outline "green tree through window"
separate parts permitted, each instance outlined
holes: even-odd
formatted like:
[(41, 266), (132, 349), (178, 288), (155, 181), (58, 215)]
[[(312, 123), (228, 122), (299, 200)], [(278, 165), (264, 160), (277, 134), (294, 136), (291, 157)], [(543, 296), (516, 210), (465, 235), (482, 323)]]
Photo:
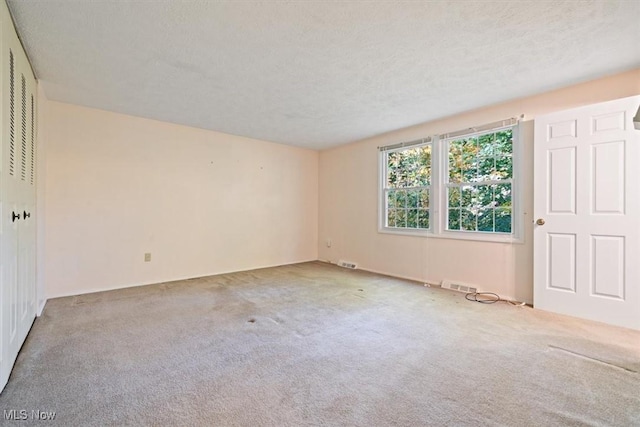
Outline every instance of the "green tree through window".
[(519, 189), (518, 173), (513, 169), (519, 167), (520, 146), (515, 141), (520, 139), (518, 119), (515, 117), (445, 134), (427, 136), (419, 140), (379, 147), (380, 174), (379, 231), (384, 232), (461, 239), (508, 242), (522, 239), (521, 207), (514, 198)]
[(513, 132), (511, 128), (460, 139), (451, 139), (447, 141), (448, 153), (448, 171), (446, 184), (448, 205), (447, 230), (504, 233), (512, 233), (512, 190), (513, 168)]
[(386, 227), (413, 229), (430, 229), (429, 216), (431, 173), (431, 145), (427, 144), (394, 151), (386, 153), (385, 206), (386, 216), (385, 221)]

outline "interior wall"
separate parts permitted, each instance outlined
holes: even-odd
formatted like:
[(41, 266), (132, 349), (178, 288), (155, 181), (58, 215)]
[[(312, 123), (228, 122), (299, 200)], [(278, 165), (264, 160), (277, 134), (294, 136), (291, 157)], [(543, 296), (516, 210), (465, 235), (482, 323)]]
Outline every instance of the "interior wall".
[(37, 315), (40, 316), (46, 303), (45, 274), (46, 245), (45, 238), (46, 208), (45, 186), (46, 174), (46, 159), (47, 137), (46, 126), (48, 115), (48, 109), (49, 103), (43, 90), (42, 85), (38, 84), (37, 93), (36, 136), (36, 248), (36, 285), (37, 307)]
[[(46, 206), (44, 221), (44, 277), (47, 298), (299, 262), (317, 259), (318, 152), (309, 150), (55, 102), (48, 102), (46, 108), (41, 105), (46, 125), (46, 159), (42, 170), (44, 174), (43, 200)], [(144, 253), (151, 253), (151, 262), (144, 262)]]
[[(342, 259), (357, 263), (359, 268), (436, 284), (446, 279), (477, 285), (481, 290), (495, 292), (504, 297), (532, 303), (533, 297), (533, 243), (532, 239), (533, 179), (533, 130), (532, 121), (538, 115), (619, 98), (640, 94), (640, 68), (625, 73), (515, 101), (492, 106), (370, 138), (348, 145), (320, 152), (319, 199), (319, 259), (332, 262)], [(523, 144), (524, 152), (522, 177), (525, 232), (524, 243), (496, 243), (384, 234), (378, 232), (378, 152), (377, 147), (471, 127), (516, 116), (525, 115)]]

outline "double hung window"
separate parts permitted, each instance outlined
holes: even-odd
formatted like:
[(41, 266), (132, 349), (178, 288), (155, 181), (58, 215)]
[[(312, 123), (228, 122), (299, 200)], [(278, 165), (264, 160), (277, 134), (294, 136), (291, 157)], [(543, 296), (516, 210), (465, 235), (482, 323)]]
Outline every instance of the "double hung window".
[(380, 148), (380, 231), (401, 234), (430, 235), (436, 237), (467, 238), (483, 240), (508, 240), (518, 238), (517, 191), (518, 126), (515, 118), (474, 129), (434, 136), (410, 142), (397, 144)]

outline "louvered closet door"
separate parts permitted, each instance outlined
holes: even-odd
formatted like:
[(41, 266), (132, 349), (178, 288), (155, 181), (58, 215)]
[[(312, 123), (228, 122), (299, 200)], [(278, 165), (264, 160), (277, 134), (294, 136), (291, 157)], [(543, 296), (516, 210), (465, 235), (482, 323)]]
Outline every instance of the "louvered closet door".
[(18, 308), (18, 339), (25, 340), (35, 316), (35, 219), (33, 215), (35, 211), (35, 186), (31, 184), (31, 176), (34, 163), (33, 142), (31, 128), (31, 109), (30, 102), (33, 91), (34, 81), (26, 56), (21, 55), (19, 102), (20, 108), (18, 113), (19, 117), (19, 173), (16, 180), (19, 187), (18, 194), (18, 213), (21, 217), (18, 228)]
[(1, 283), (0, 296), (0, 347), (0, 391), (5, 386), (16, 358), (34, 320), (36, 311), (35, 278), (35, 109), (35, 80), (27, 59), (16, 35), (5, 4), (0, 1), (0, 15), (2, 42), (2, 157), (0, 161), (0, 279)]
[[(18, 91), (16, 87), (16, 77), (17, 59), (15, 53), (9, 48), (7, 43), (3, 42), (3, 91), (6, 95), (3, 99), (3, 143), (2, 174), (2, 233), (1, 237), (2, 269), (2, 298), (3, 338), (2, 385), (6, 381), (20, 346), (18, 332), (18, 311), (19, 307), (18, 286), (18, 232), (19, 220), (17, 216), (19, 205), (18, 196), (19, 192), (17, 175), (19, 137), (18, 126)], [(2, 35), (6, 37), (7, 31)]]
[(7, 172), (6, 163), (6, 147), (8, 143), (7, 137), (8, 133), (6, 128), (7, 106), (8, 91), (7, 90), (7, 59), (5, 55), (4, 40), (5, 15), (4, 4), (0, 8), (0, 90), (2, 102), (0, 104), (0, 390), (4, 389), (10, 370), (7, 358), (7, 346), (9, 341), (10, 329), (9, 325), (7, 321), (9, 317), (8, 313), (10, 306), (8, 299), (8, 285), (6, 280), (7, 272), (7, 257), (5, 249), (5, 239), (7, 235), (7, 224), (5, 217), (7, 212), (5, 200), (5, 176)]

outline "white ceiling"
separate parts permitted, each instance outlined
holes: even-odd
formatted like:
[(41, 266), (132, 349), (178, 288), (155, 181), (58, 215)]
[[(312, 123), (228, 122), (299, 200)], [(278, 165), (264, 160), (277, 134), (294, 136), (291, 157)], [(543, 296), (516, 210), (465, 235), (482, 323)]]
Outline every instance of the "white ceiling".
[(561, 87), (640, 66), (640, 1), (411, 1), (107, 1), (7, 1), (35, 71), (50, 99), (276, 142), (319, 149), (337, 145), (476, 108)]

